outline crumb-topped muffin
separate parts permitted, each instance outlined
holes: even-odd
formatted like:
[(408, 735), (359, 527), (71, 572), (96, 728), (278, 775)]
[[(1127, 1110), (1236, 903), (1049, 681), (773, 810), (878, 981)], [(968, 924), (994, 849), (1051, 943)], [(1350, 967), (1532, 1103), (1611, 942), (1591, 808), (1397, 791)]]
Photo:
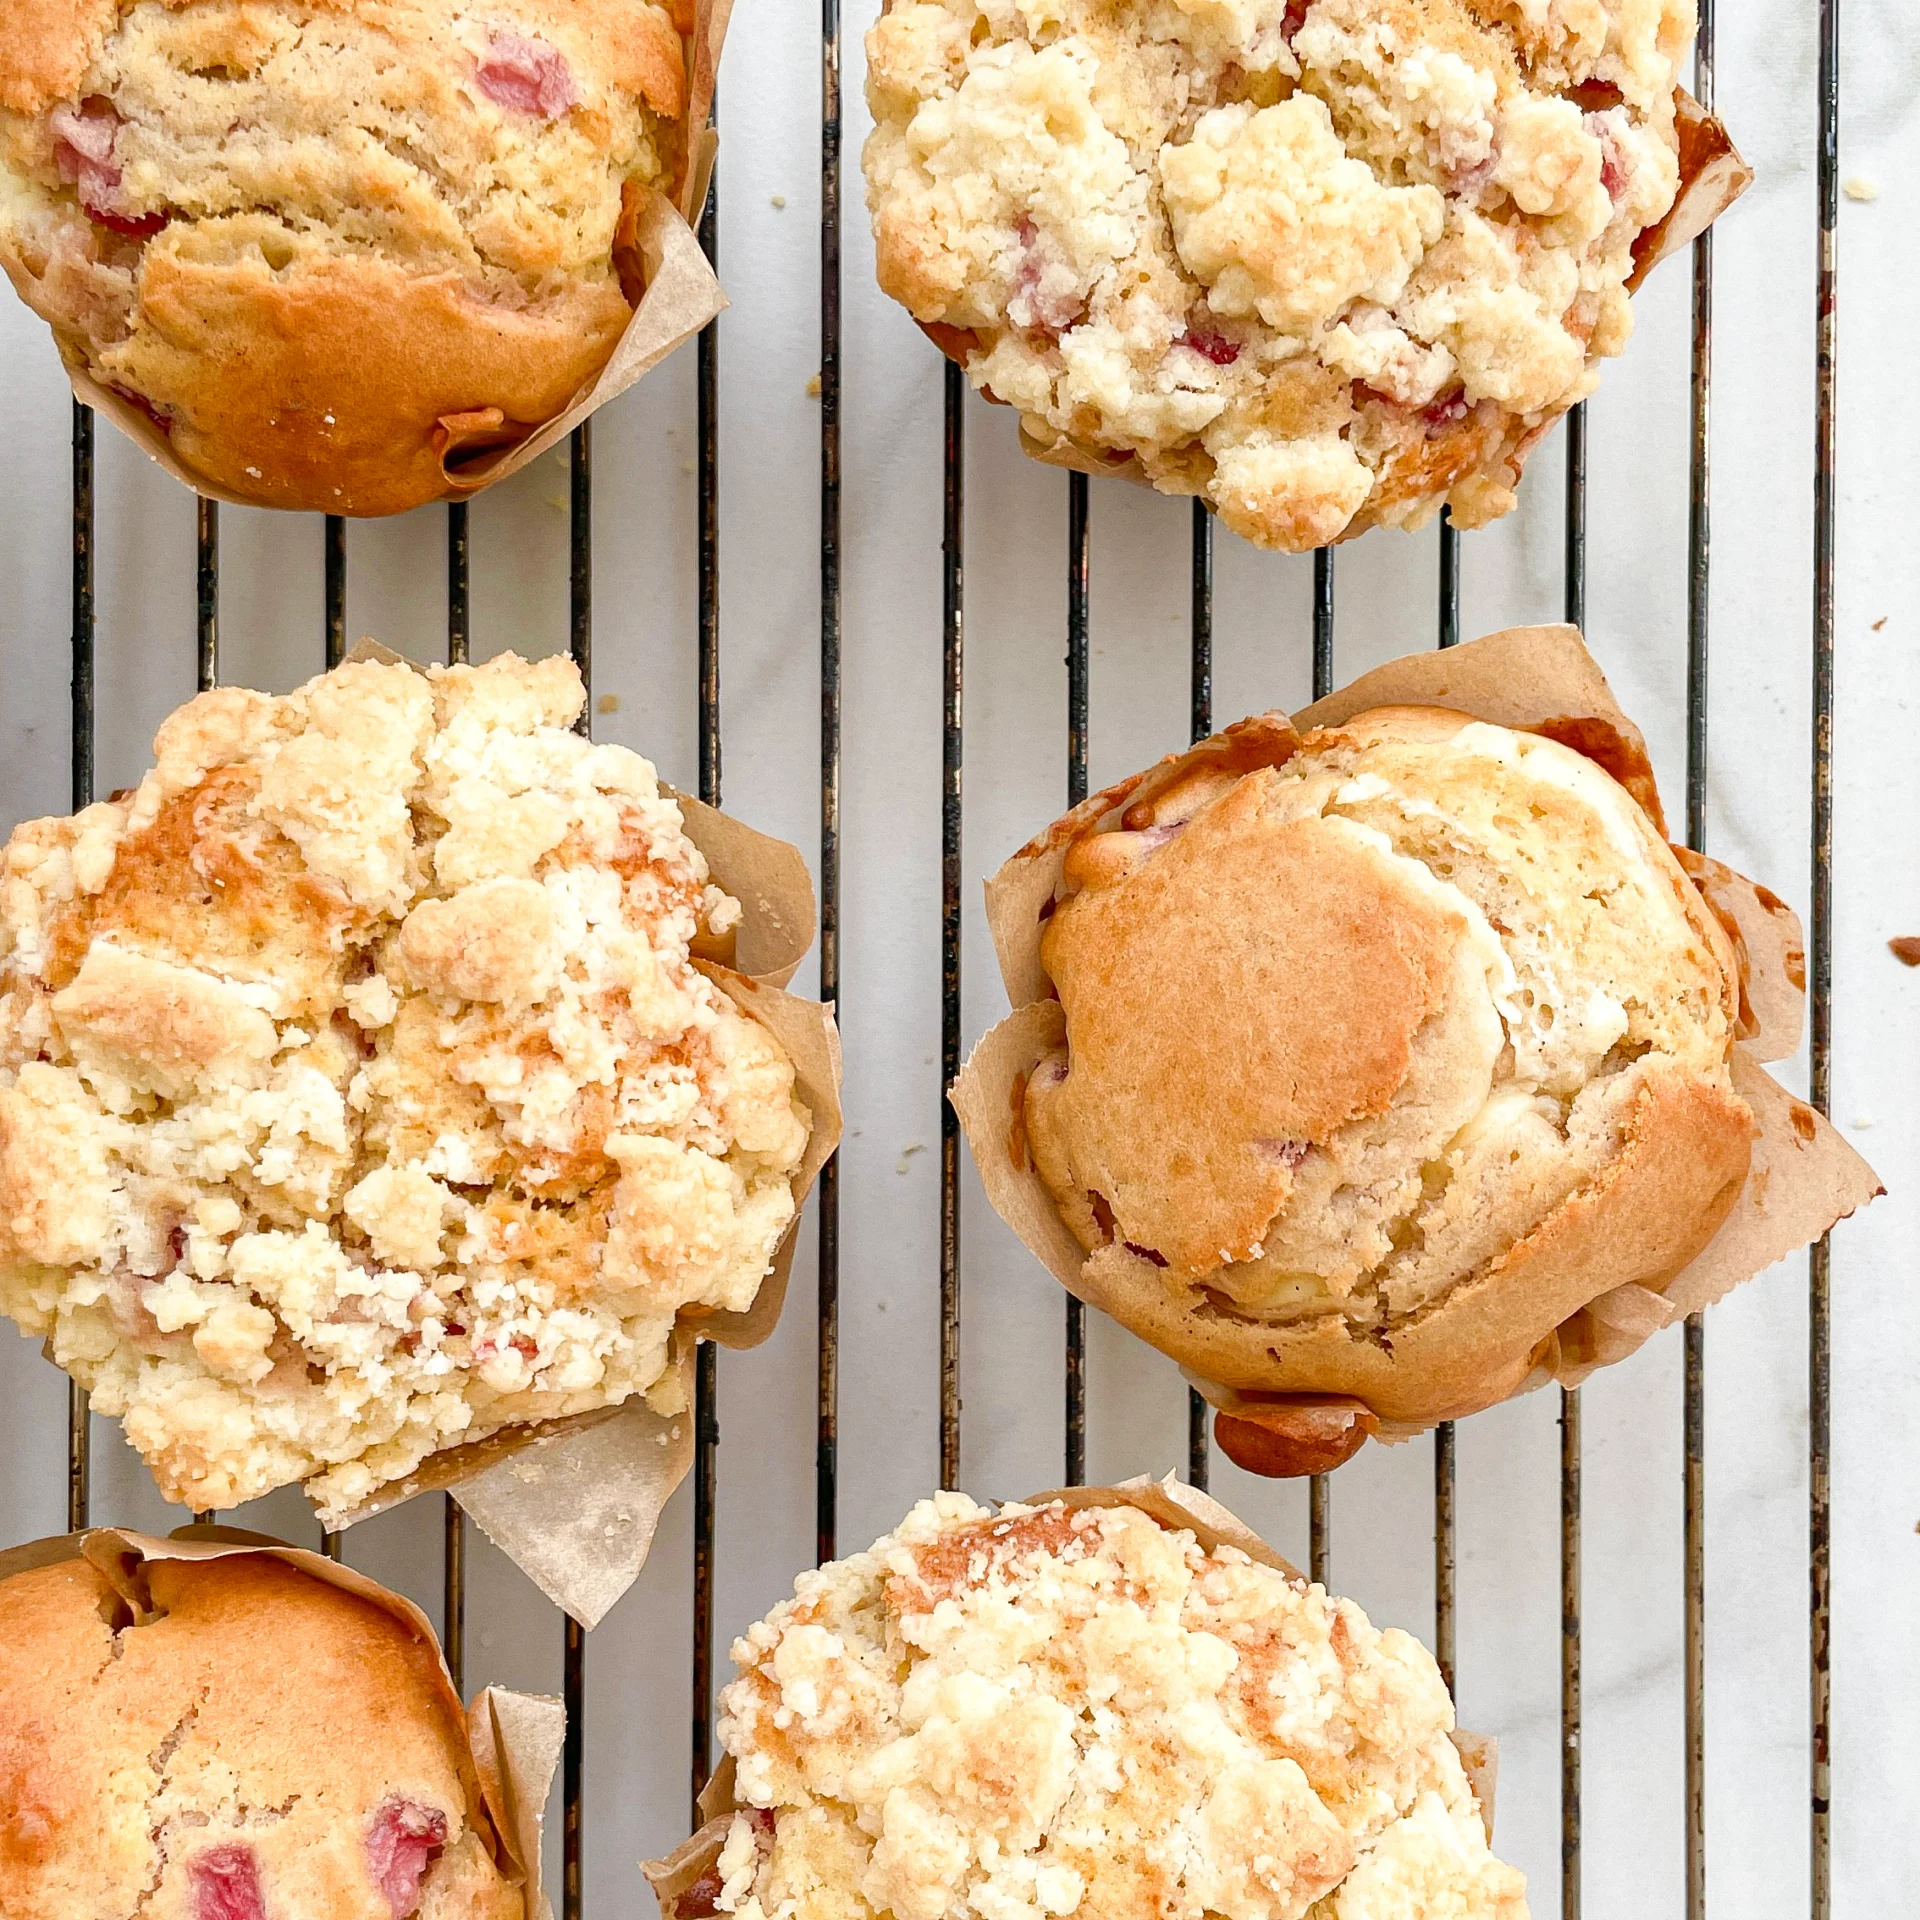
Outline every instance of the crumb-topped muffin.
[(711, 1874), (681, 1897), (678, 1920), (719, 1912), (750, 1920), (958, 1920), (965, 1915), (1086, 1917), (1097, 1920), (1525, 1920), (1523, 1877), (1494, 1857), (1451, 1734), (1453, 1710), (1434, 1660), (1404, 1632), (1376, 1630), (1358, 1608), (1222, 1545), (1211, 1551), (1132, 1507), (1005, 1506), (993, 1514), (958, 1494), (939, 1493), (866, 1552), (799, 1577), (794, 1595), (734, 1646), (741, 1675), (723, 1692), (721, 1729), (740, 1806)]
[(262, 1555), (199, 1562), (154, 1560), (143, 1569), (154, 1616), (140, 1623), (114, 1586), (85, 1559), (47, 1566), (0, 1581), (0, 1780), (5, 1781), (0, 1906), (10, 1920), (65, 1920), (134, 1912), (168, 1920), (283, 1920), (325, 1914), (329, 1920), (520, 1920), (526, 1907), (478, 1789), (459, 1705), (433, 1653), (381, 1607)]
[(631, 226), (644, 195), (674, 191), (685, 156), (686, 54), (693, 0), (499, 0), (23, 0), (0, 11), (0, 264), (54, 331), (63, 357), (149, 416), (186, 467), (234, 496), (268, 505), (364, 515), (396, 512), (449, 491), (448, 460), (520, 439), (561, 412), (607, 361), (642, 291)]
[(1733, 1206), (1748, 1172), (1755, 1121), (1731, 1080), (1741, 983), (1729, 938), (1633, 796), (1598, 764), (1557, 741), (1430, 708), (1377, 708), (1297, 741), (1285, 727), (1251, 766), (1230, 732), (1070, 842), (1039, 953), (1064, 1015), (1064, 1045), (1035, 1064), (1023, 1093), (1024, 1140), (1062, 1218), (1111, 1285), (1110, 1310), (1208, 1379), (1248, 1392), (1353, 1394), (1383, 1418), (1422, 1424), (1494, 1403), (1522, 1384), (1536, 1343), (1610, 1288), (1663, 1285), (1703, 1247)]
[(334, 1516), (448, 1445), (654, 1391), (660, 1412), (675, 1412), (668, 1334), (682, 1309), (742, 1310), (753, 1301), (788, 1222), (810, 1123), (782, 1048), (691, 963), (690, 950), (738, 922), (645, 759), (570, 731), (584, 695), (571, 661), (504, 656), (478, 668), (348, 664), (281, 698), (232, 687), (198, 696), (160, 729), (155, 768), (132, 794), (17, 829), (6, 848), (0, 910), (0, 1305), (122, 1423), (170, 1499), (220, 1509), (297, 1480)]
[(1198, 494), (1253, 543), (1298, 552), (1380, 525), (1419, 526), (1444, 502), (1470, 528), (1510, 511), (1524, 455), (1557, 417), (1594, 390), (1598, 362), (1626, 346), (1636, 242), (1666, 218), (1679, 186), (1675, 88), (1695, 27), (1693, 0), (1588, 0), (1572, 6), (1461, 0), (893, 0), (867, 40), (874, 126), (864, 157), (881, 284), (962, 364), (976, 389), (1017, 409), (1029, 451), (1133, 472), (1168, 493)]

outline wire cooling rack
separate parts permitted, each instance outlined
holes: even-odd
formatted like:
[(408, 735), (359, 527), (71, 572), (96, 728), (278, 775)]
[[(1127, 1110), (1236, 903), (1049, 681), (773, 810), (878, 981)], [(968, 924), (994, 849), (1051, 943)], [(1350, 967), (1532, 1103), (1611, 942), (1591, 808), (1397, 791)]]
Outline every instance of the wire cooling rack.
[[(1840, 0), (1818, 0), (1810, 899), (1811, 1098), (1827, 1110), (1832, 1054), (1835, 488)], [(837, 1002), (842, 989), (842, 21), (840, 0), (821, 0), (819, 186), (819, 950), (820, 995)], [(959, 1070), (963, 1041), (962, 936), (971, 910), (963, 856), (966, 422), (978, 410), (958, 369), (943, 363), (940, 1063), (942, 1085)], [(1813, 1250), (1808, 1301), (1808, 1649), (1811, 1774), (1805, 1912), (1824, 1920), (1830, 1913), (1830, 1262), (1826, 1243)], [(1701, 848), (1707, 829), (1713, 236), (1692, 249), (1689, 501), (1686, 569), (1686, 833)], [(1696, 1317), (1683, 1330), (1684, 1912), (1706, 1916), (1704, 1330)], [(1582, 1910), (1582, 1394), (1559, 1394), (1561, 1843), (1558, 1912), (1576, 1920)], [(721, 786), (720, 361), (716, 327), (696, 343), (694, 463), (697, 495), (698, 793), (720, 804)], [(697, 1373), (687, 1783), (694, 1794), (713, 1764), (715, 1534), (719, 1498), (719, 1378), (715, 1350), (703, 1347)], [(71, 805), (95, 798), (95, 424), (77, 405), (72, 416)], [(817, 1242), (816, 1556), (824, 1561), (842, 1548), (838, 1530), (841, 1213), (838, 1163), (828, 1163), (813, 1198)], [(995, 1337), (963, 1318), (962, 1153), (952, 1110), (939, 1109), (938, 1382), (939, 1479), (960, 1484), (963, 1332), (969, 1339)], [(1091, 545), (1089, 487), (1085, 476), (1066, 476), (1066, 805), (1089, 792)], [(565, 1920), (584, 1913), (587, 1637), (570, 1622), (554, 1623), (569, 1720), (561, 1784), (561, 1908)], [(1431, 1443), (1432, 1642), (1451, 1685), (1456, 1668), (1456, 1438), (1449, 1425)], [(591, 424), (576, 430), (568, 455), (569, 644), (593, 685), (593, 463)], [(1195, 502), (1191, 519), (1190, 736), (1214, 726), (1215, 526)], [(1564, 618), (1586, 624), (1588, 431), (1583, 409), (1562, 428), (1556, 451), (1564, 462)], [(199, 686), (216, 685), (221, 664), (220, 508), (197, 503), (195, 598)], [(1084, 1307), (1065, 1301), (1061, 1469), (1069, 1482), (1087, 1473), (1088, 1326)], [(468, 1538), (458, 1506), (441, 1499), (444, 1644), (457, 1681), (468, 1663)], [(446, 508), (446, 658), (466, 659), (472, 630), (472, 556), (467, 505)], [(1316, 699), (1335, 684), (1334, 633), (1340, 559), (1324, 550), (1313, 559), (1310, 655)], [(314, 663), (338, 661), (349, 640), (344, 522), (324, 523), (323, 644)], [(1433, 641), (1444, 648), (1461, 639), (1462, 539), (1443, 519), (1433, 586)], [(91, 1445), (84, 1397), (71, 1390), (66, 1494), (72, 1528), (113, 1516), (93, 1513)], [(1341, 1507), (1338, 1476), (1315, 1478), (1308, 1497), (1311, 1566), (1329, 1578)], [(1206, 1408), (1190, 1394), (1186, 1468), (1196, 1485), (1210, 1478)], [(1703, 0), (1694, 92), (1715, 104), (1715, 13)], [(595, 1890), (596, 1912), (644, 1898), (635, 1884)], [(701, 237), (718, 258), (719, 190), (703, 213)], [(1535, 1913), (1551, 1911), (1555, 1890), (1535, 1879)]]

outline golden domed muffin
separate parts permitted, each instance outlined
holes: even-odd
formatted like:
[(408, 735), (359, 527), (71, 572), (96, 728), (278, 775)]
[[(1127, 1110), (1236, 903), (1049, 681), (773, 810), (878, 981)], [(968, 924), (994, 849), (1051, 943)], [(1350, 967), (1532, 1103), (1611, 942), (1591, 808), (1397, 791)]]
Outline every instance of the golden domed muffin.
[(1594, 390), (1600, 359), (1622, 352), (1631, 331), (1629, 288), (1677, 200), (1684, 133), (1700, 116), (1675, 93), (1695, 28), (1693, 0), (1597, 0), (1547, 7), (1486, 0), (1077, 0), (892, 0), (868, 38), (868, 96), (876, 123), (864, 154), (880, 284), (961, 364), (977, 390), (1017, 408), (1027, 449), (1064, 463), (1130, 472), (1168, 493), (1201, 495), (1229, 526), (1260, 546), (1300, 552), (1382, 525), (1419, 526), (1445, 502), (1468, 528), (1510, 511), (1524, 456), (1559, 416)]
[(155, 768), (133, 793), (14, 831), (0, 878), (0, 1305), (122, 1423), (169, 1499), (223, 1509), (299, 1480), (330, 1520), (459, 1442), (652, 1394), (658, 1412), (679, 1410), (668, 1338), (681, 1309), (743, 1310), (754, 1300), (794, 1212), (793, 1183), (811, 1128), (784, 1049), (692, 964), (691, 949), (739, 920), (645, 759), (572, 731), (584, 694), (571, 661), (502, 656), (479, 668), (348, 664), (281, 698), (234, 687), (199, 695), (160, 729)]
[(674, 192), (686, 162), (688, 0), (509, 0), (481, 9), (460, 0), (12, 0), (0, 13), (0, 264), (53, 330), (64, 359), (150, 416), (184, 466), (229, 494), (262, 504), (356, 515), (390, 514), (447, 494), (449, 459), (518, 440), (562, 412), (606, 363), (642, 290), (632, 222), (645, 195)]
[(1741, 986), (1729, 938), (1633, 796), (1596, 763), (1556, 741), (1429, 708), (1381, 708), (1318, 732), (1249, 771), (1215, 755), (1070, 843), (1039, 957), (1064, 1011), (1065, 1045), (1036, 1064), (1024, 1088), (1024, 1139), (1063, 1220), (1099, 1265), (1111, 1311), (1204, 1378), (1251, 1393), (1353, 1396), (1380, 1418), (1423, 1425), (1495, 1403), (1520, 1387), (1538, 1340), (1604, 1291), (1633, 1281), (1656, 1289), (1706, 1246), (1746, 1180), (1755, 1122), (1730, 1077)]
[(478, 1791), (460, 1707), (433, 1652), (383, 1609), (268, 1557), (149, 1561), (144, 1571), (157, 1617), (142, 1625), (97, 1568), (77, 1558), (0, 1581), (0, 1909), (12, 1920), (82, 1920), (137, 1912), (168, 1920), (521, 1920), (526, 1907)]
[(939, 1493), (866, 1552), (799, 1577), (794, 1595), (734, 1646), (740, 1676), (722, 1694), (721, 1740), (735, 1764), (736, 1813), (712, 1869), (680, 1897), (674, 1920), (721, 1913), (748, 1920), (959, 1920), (971, 1914), (1099, 1920), (1526, 1920), (1523, 1876), (1494, 1857), (1452, 1734), (1453, 1708), (1433, 1658), (1405, 1632), (1376, 1630), (1354, 1604), (1126, 1505), (1071, 1510), (1059, 1503), (984, 1510), (960, 1494)]

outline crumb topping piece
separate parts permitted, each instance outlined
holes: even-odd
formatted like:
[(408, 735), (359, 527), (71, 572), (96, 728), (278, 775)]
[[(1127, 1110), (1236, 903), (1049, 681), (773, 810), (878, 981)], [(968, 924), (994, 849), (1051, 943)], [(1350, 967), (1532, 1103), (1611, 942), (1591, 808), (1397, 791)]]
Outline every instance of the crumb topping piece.
[(1695, 26), (1692, 0), (1591, 0), (1577, 7), (1484, 0), (1049, 0), (899, 0), (868, 35), (868, 96), (875, 118), (864, 159), (882, 286), (961, 358), (975, 387), (1019, 410), (1029, 449), (1134, 469), (1164, 491), (1200, 495), (1255, 543), (1299, 551), (1378, 524), (1417, 526), (1447, 501), (1462, 526), (1509, 511), (1525, 452), (1555, 418), (1593, 390), (1598, 362), (1626, 345), (1634, 242), (1668, 213), (1679, 186), (1674, 93)]
[(1211, 1552), (1133, 1509), (985, 1508), (943, 1492), (866, 1552), (800, 1577), (793, 1596), (734, 1645), (740, 1676), (723, 1692), (721, 1730), (741, 1800), (701, 1906), (748, 1920), (929, 1920), (1087, 1915), (1106, 1920), (1433, 1920), (1525, 1920), (1523, 1878), (1493, 1857), (1450, 1734), (1453, 1710), (1431, 1657), (1404, 1632), (1375, 1630), (1359, 1609), (1223, 1547)]
[(280, 699), (234, 687), (201, 695), (166, 721), (140, 788), (71, 817), (24, 823), (0, 855), (0, 1306), (118, 1417), (171, 1499), (222, 1509), (294, 1480), (337, 1515), (449, 1444), (649, 1393), (669, 1413), (668, 1334), (681, 1309), (749, 1306), (793, 1213), (792, 1181), (810, 1130), (783, 1050), (691, 964), (691, 943), (738, 920), (645, 759), (570, 731), (584, 696), (572, 663), (504, 656), (482, 667), (345, 666)]

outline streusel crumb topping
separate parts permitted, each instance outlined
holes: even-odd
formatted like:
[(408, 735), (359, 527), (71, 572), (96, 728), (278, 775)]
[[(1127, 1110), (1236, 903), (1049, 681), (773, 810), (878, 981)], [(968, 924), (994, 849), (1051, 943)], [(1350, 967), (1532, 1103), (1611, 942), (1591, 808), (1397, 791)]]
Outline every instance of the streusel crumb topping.
[(1164, 491), (1203, 495), (1229, 525), (1260, 545), (1303, 551), (1377, 524), (1417, 526), (1447, 501), (1463, 526), (1509, 511), (1525, 452), (1555, 419), (1594, 389), (1597, 363), (1626, 345), (1634, 242), (1667, 215), (1679, 187), (1674, 92), (1695, 24), (1692, 0), (963, 0), (897, 0), (870, 33), (868, 94), (876, 124), (864, 154), (881, 285), (961, 358), (975, 387), (1019, 410), (1028, 447), (1134, 469)]
[(743, 1310), (754, 1299), (793, 1212), (792, 1182), (811, 1124), (783, 1050), (691, 963), (694, 944), (739, 920), (644, 758), (571, 731), (585, 696), (572, 663), (504, 656), (478, 668), (348, 664), (281, 698), (234, 687), (202, 694), (165, 722), (151, 771), (133, 793), (14, 831), (0, 873), (0, 1306), (122, 1423), (169, 1499), (223, 1509), (295, 1480), (334, 1518), (443, 1447), (643, 1395), (676, 1412), (668, 1335), (681, 1309)]
[(721, 1739), (736, 1761), (740, 1801), (705, 1906), (744, 1920), (1027, 1919), (1078, 1914), (1109, 1920), (1525, 1920), (1523, 1878), (1493, 1857), (1452, 1739), (1452, 1708), (1432, 1657), (1404, 1632), (1375, 1630), (1358, 1608), (1223, 1547), (1210, 1552), (1132, 1508), (1003, 1507), (996, 1513), (942, 1492), (866, 1552), (800, 1577), (793, 1596), (733, 1647), (742, 1674), (723, 1693)]

